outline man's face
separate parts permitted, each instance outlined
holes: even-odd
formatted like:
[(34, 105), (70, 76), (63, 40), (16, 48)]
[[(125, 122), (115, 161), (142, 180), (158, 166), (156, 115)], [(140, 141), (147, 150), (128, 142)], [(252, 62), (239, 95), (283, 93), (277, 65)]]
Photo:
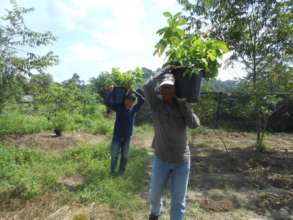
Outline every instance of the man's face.
[(126, 98), (124, 101), (124, 105), (126, 109), (130, 109), (133, 105), (134, 103), (134, 99), (130, 98)]
[(175, 87), (172, 85), (164, 85), (160, 87), (160, 93), (162, 97), (164, 102), (169, 103), (170, 103), (175, 96)]

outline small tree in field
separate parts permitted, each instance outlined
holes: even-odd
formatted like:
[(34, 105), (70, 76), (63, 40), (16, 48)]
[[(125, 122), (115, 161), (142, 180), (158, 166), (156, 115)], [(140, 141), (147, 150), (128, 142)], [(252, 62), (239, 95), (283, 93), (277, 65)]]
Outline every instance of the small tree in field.
[[(38, 55), (27, 50), (27, 48), (35, 48), (51, 44), (56, 40), (51, 32), (41, 33), (33, 31), (26, 26), (24, 20), (24, 15), (34, 10), (32, 9), (27, 9), (19, 7), (13, 0), (12, 2), (13, 10), (7, 10), (5, 15), (0, 18), (0, 80), (0, 113), (3, 109), (4, 105), (10, 96), (13, 95), (14, 90), (12, 89), (15, 84), (17, 74), (18, 75), (30, 75), (33, 69), (41, 74), (48, 67), (54, 65), (58, 62), (58, 58), (51, 51), (44, 55)], [(26, 47), (26, 50), (22, 49)]]
[(79, 103), (78, 108), (75, 108), (75, 111), (85, 116), (86, 115), (92, 114), (95, 112), (96, 106), (96, 96), (92, 91), (91, 86), (87, 85), (85, 85), (84, 81), (81, 80), (79, 75), (76, 73), (74, 73), (71, 79), (67, 80), (62, 83), (62, 87), (67, 90), (71, 90), (71, 95), (73, 96), (76, 103)]
[(57, 136), (61, 136), (63, 131), (70, 126), (71, 120), (71, 118), (69, 114), (70, 113), (76, 112), (79, 106), (79, 104), (76, 100), (74, 96), (74, 95), (70, 89), (63, 88), (61, 85), (56, 84), (52, 84), (49, 88), (47, 93), (43, 94), (40, 98), (40, 102), (46, 107), (45, 114), (50, 122), (51, 122), (52, 128)]
[(184, 6), (186, 11), (191, 12), (188, 16), (190, 30), (197, 32), (202, 31), (201, 27), (205, 26), (205, 31), (212, 36), (225, 41), (233, 52), (232, 59), (242, 62), (245, 66), (248, 73), (247, 80), (250, 84), (249, 89), (253, 98), (251, 101), (254, 107), (254, 111), (256, 118), (256, 126), (257, 136), (255, 145), (257, 150), (262, 151), (264, 147), (263, 141), (267, 118), (277, 101), (275, 97), (269, 94), (277, 88), (272, 88), (272, 80), (279, 81), (279, 83), (285, 83), (286, 85), (277, 87), (282, 87), (288, 92), (293, 92), (293, 87), (285, 82), (284, 78), (290, 81), (293, 81), (292, 70), (292, 64), (293, 56), (292, 43), (293, 30), (292, 1), (288, 0), (276, 1), (278, 0), (258, 0), (254, 1), (240, 0), (235, 1), (219, 0), (177, 0)]

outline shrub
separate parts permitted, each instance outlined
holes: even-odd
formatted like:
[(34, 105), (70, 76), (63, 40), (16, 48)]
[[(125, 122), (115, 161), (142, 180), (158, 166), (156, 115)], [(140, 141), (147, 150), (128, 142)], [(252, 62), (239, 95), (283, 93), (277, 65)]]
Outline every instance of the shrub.
[(68, 129), (71, 130), (74, 128), (73, 116), (72, 118), (69, 114), (70, 113), (62, 112), (57, 112), (56, 115), (52, 116), (50, 119), (51, 124), (51, 128), (53, 129), (56, 136), (61, 136), (64, 131)]

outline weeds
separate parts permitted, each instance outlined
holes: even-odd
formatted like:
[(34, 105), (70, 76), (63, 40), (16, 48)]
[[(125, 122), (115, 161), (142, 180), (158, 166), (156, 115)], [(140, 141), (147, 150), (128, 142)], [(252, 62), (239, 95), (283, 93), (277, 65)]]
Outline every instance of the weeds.
[[(75, 199), (77, 196), (82, 203), (95, 202), (101, 204), (108, 204), (109, 206), (119, 210), (141, 210), (145, 205), (139, 194), (145, 186), (144, 182), (146, 178), (146, 162), (148, 155), (144, 150), (132, 149), (129, 156), (129, 165), (126, 173), (122, 176), (118, 176), (114, 177), (109, 175), (109, 165), (110, 161), (109, 146), (104, 144), (94, 146), (92, 145), (83, 145), (77, 148), (66, 150), (62, 156), (51, 155), (44, 151), (35, 149), (23, 148), (8, 148), (0, 145), (0, 200), (7, 201), (16, 198), (26, 201), (51, 191), (62, 192), (69, 192)], [(80, 175), (84, 180), (82, 184), (73, 188), (68, 188), (60, 180), (62, 177)]]

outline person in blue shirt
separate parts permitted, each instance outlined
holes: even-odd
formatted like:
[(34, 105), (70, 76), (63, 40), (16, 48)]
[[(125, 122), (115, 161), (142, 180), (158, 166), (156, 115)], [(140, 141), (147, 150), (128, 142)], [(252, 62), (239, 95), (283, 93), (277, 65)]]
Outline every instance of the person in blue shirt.
[[(116, 112), (116, 116), (111, 149), (111, 160), (110, 171), (112, 175), (116, 173), (115, 172), (119, 155), (121, 152), (120, 158), (119, 173), (123, 174), (126, 169), (128, 158), (128, 154), (129, 146), (132, 134), (135, 117), (136, 114), (144, 103), (144, 97), (137, 92), (131, 92), (131, 91), (127, 93), (123, 104), (115, 104), (112, 100), (112, 96), (113, 92), (111, 91), (108, 95), (106, 99), (106, 105), (114, 111)], [(137, 98), (137, 102), (135, 102)]]

